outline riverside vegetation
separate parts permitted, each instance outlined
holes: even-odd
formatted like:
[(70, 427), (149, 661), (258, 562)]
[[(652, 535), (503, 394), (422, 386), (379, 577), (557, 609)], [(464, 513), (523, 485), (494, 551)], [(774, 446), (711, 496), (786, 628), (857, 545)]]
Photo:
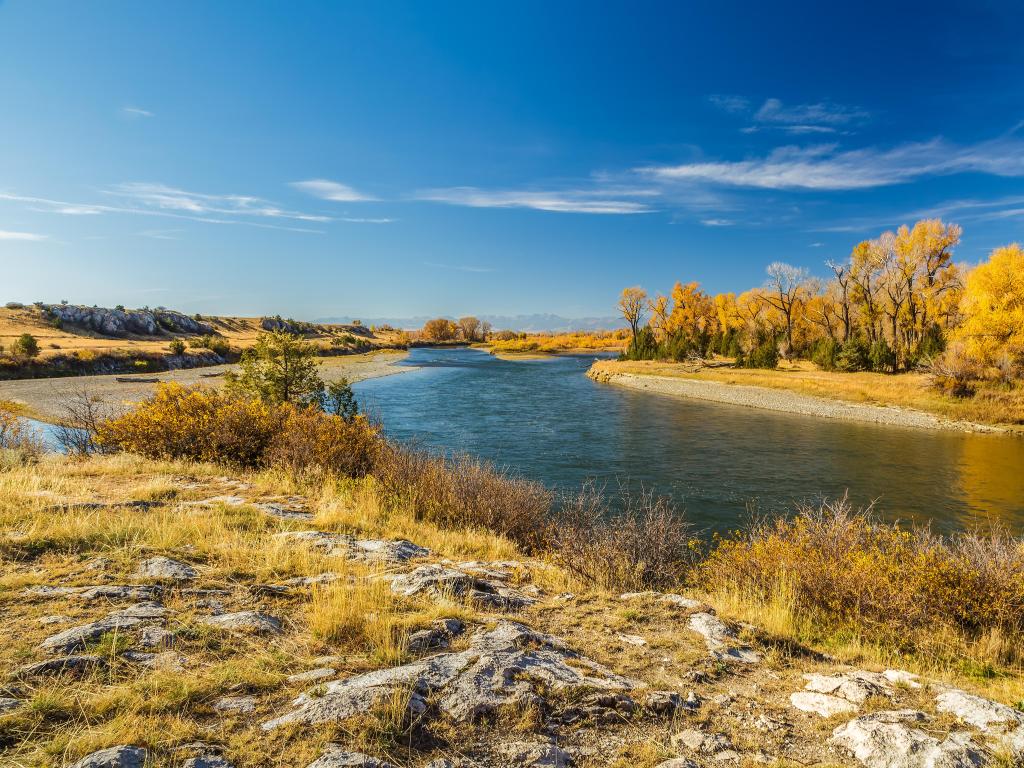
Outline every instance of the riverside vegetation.
[(16, 766), (405, 766), (691, 766), (730, 764), (910, 766), (1013, 765), (1024, 757), (1024, 544), (999, 529), (939, 537), (924, 529), (885, 524), (839, 500), (706, 541), (664, 500), (631, 492), (616, 506), (596, 487), (565, 497), (468, 457), (435, 455), (389, 443), (341, 385), (327, 390), (303, 341), (278, 333), (248, 356), (238, 377), (221, 392), (167, 385), (130, 411), (90, 416), (65, 455), (49, 454), (11, 415), (0, 412), (0, 598), (4, 615), (0, 653), (0, 758)]
[[(732, 361), (737, 368), (779, 372), (710, 376), (815, 394), (824, 389), (827, 397), (903, 405), (963, 419), (994, 424), (1024, 425), (1024, 251), (1016, 244), (994, 249), (987, 260), (972, 268), (953, 262), (953, 248), (960, 242), (961, 227), (937, 220), (922, 220), (856, 245), (847, 260), (827, 262), (834, 277), (826, 282), (811, 278), (807, 271), (778, 261), (768, 266), (766, 285), (739, 294), (707, 295), (697, 283), (676, 283), (670, 298), (660, 295), (650, 300), (640, 287), (624, 289), (618, 308), (632, 331), (624, 360), (692, 362), (717, 358)], [(815, 370), (824, 372), (817, 376), (787, 374)]]

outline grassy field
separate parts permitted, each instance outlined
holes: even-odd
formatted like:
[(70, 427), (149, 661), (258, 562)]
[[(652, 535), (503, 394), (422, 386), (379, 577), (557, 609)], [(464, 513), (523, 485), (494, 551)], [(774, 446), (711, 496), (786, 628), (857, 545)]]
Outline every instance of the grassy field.
[(608, 332), (588, 332), (549, 334), (541, 333), (527, 334), (511, 339), (493, 339), (484, 346), (497, 356), (521, 357), (525, 356), (540, 357), (551, 354), (602, 351), (621, 352), (626, 346), (627, 340), (626, 331), (612, 331)]
[[(820, 744), (837, 722), (788, 714), (787, 694), (803, 686), (802, 672), (834, 673), (837, 661), (814, 656), (804, 643), (823, 635), (796, 618), (786, 598), (761, 602), (724, 589), (702, 597), (716, 601), (719, 612), (758, 624), (742, 636), (764, 654), (760, 666), (739, 670), (709, 658), (702, 639), (685, 629), (688, 610), (658, 601), (656, 593), (630, 601), (582, 582), (544, 558), (528, 557), (512, 541), (478, 529), (436, 525), (419, 518), (413, 506), (386, 500), (375, 480), (297, 480), (278, 472), (230, 473), (215, 465), (151, 461), (120, 455), (77, 461), (55, 456), (0, 472), (0, 669), (8, 673), (40, 659), (39, 642), (56, 631), (96, 619), (122, 604), (32, 593), (36, 587), (158, 583), (134, 573), (140, 561), (158, 554), (187, 561), (200, 572), (194, 583), (166, 588), (161, 600), (176, 640), (145, 668), (125, 654), (135, 647), (131, 632), (110, 632), (90, 641), (84, 652), (105, 658), (103, 666), (80, 677), (66, 675), (23, 681), (14, 674), (0, 688), (0, 695), (14, 695), (25, 704), (0, 716), (0, 763), (15, 766), (65, 766), (94, 750), (117, 744), (147, 745), (153, 768), (180, 765), (193, 742), (212, 744), (239, 768), (306, 765), (330, 742), (365, 751), (403, 766), (420, 766), (441, 756), (484, 755), (535, 736), (542, 725), (539, 710), (517, 707), (473, 725), (431, 722), (425, 731), (414, 729), (387, 707), (345, 722), (261, 732), (260, 723), (287, 710), (294, 696), (318, 687), (290, 676), (328, 665), (339, 678), (416, 659), (407, 636), (441, 618), (459, 619), (474, 627), (492, 627), (502, 614), (455, 597), (399, 597), (385, 586), (393, 567), (360, 563), (281, 539), (278, 533), (310, 529), (384, 539), (406, 538), (432, 550), (428, 561), (473, 561), (509, 571), (509, 584), (536, 596), (538, 603), (514, 615), (515, 620), (557, 635), (596, 660), (657, 690), (697, 690), (703, 700), (739, 698), (787, 722), (785, 743), (744, 724), (745, 711), (712, 705), (667, 719), (630, 717), (602, 725), (559, 726), (559, 743), (577, 751), (580, 767), (650, 768), (677, 753), (670, 736), (687, 726), (722, 733), (741, 751), (780, 751), (776, 765), (818, 764)], [(898, 664), (1012, 703), (1024, 698), (1020, 675), (941, 666), (847, 635), (821, 644), (843, 661), (869, 667)], [(201, 622), (212, 611), (255, 610), (279, 617), (284, 633), (270, 638), (213, 630)], [(331, 572), (335, 581), (276, 594), (261, 586)], [(312, 520), (284, 520), (262, 511), (267, 502), (310, 511)], [(933, 711), (930, 689), (899, 691), (900, 704)], [(255, 711), (234, 714), (221, 708), (234, 697), (252, 697)], [(467, 639), (457, 637), (453, 650), (465, 648)]]
[(601, 361), (595, 364), (595, 369), (604, 372), (695, 379), (720, 382), (724, 384), (756, 386), (797, 392), (803, 394), (855, 403), (908, 408), (932, 413), (948, 419), (1020, 428), (1024, 427), (1024, 386), (1006, 387), (992, 383), (982, 383), (974, 397), (959, 398), (941, 393), (931, 387), (927, 375), (918, 373), (908, 373), (893, 375), (867, 372), (843, 373), (822, 371), (809, 361), (783, 362), (776, 370), (744, 369), (729, 367), (699, 367), (686, 363), (651, 361)]

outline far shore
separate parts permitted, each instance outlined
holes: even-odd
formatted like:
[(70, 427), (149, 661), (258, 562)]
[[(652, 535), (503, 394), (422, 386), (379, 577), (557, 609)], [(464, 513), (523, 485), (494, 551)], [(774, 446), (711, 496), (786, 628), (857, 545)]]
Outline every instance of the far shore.
[(569, 348), (550, 351), (538, 350), (522, 351), (524, 352), (498, 350), (489, 345), (481, 345), (481, 349), (488, 351), (491, 355), (500, 359), (513, 361), (549, 359), (553, 357), (573, 355), (602, 354), (617, 354), (622, 352), (621, 347), (596, 348)]
[[(136, 402), (151, 395), (160, 383), (171, 382), (187, 385), (220, 386), (224, 380), (224, 373), (238, 369), (236, 364), (221, 365), (161, 372), (126, 375), (105, 375), (0, 381), (0, 401), (11, 401), (25, 417), (56, 424), (63, 416), (62, 403), (69, 393), (85, 390), (94, 398), (112, 405), (121, 405)], [(319, 358), (321, 376), (328, 382), (343, 378), (353, 382), (411, 371), (415, 367), (397, 366), (398, 362), (406, 357), (408, 351), (387, 349), (358, 354)]]
[(921, 410), (891, 404), (859, 403), (841, 399), (808, 394), (790, 389), (781, 384), (774, 386), (761, 386), (728, 382), (705, 377), (699, 372), (680, 369), (665, 373), (666, 365), (660, 365), (657, 372), (644, 372), (643, 364), (600, 361), (593, 365), (587, 375), (594, 380), (635, 389), (694, 399), (831, 419), (926, 429), (994, 433), (1017, 432), (1004, 426), (948, 418)]

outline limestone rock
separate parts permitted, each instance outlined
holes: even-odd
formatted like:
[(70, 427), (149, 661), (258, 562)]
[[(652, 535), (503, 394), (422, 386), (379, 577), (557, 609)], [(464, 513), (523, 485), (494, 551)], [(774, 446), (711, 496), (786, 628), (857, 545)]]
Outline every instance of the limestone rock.
[(14, 710), (21, 706), (23, 702), (19, 699), (8, 697), (0, 697), (0, 715), (1, 715)]
[(248, 696), (242, 697), (224, 697), (214, 702), (213, 707), (215, 711), (225, 713), (250, 714), (256, 711), (256, 701), (254, 697)]
[(537, 602), (516, 590), (498, 582), (484, 580), (463, 571), (439, 565), (418, 566), (411, 572), (393, 579), (391, 586), (392, 591), (407, 596), (426, 593), (439, 597), (467, 598), (483, 606), (501, 610), (517, 610)]
[(256, 611), (243, 611), (233, 613), (211, 616), (200, 619), (201, 623), (216, 628), (258, 635), (280, 634), (282, 630), (282, 624), (280, 620), (268, 614)]
[(732, 746), (728, 738), (720, 734), (709, 733), (694, 729), (687, 729), (671, 736), (671, 744), (677, 748), (684, 748), (691, 752), (704, 755), (715, 755), (726, 750), (730, 750)]
[(397, 564), (416, 558), (429, 556), (430, 551), (407, 540), (391, 540), (357, 539), (346, 534), (312, 530), (305, 531), (290, 531), (276, 534), (276, 538), (301, 542), (311, 547), (323, 550), (329, 555), (340, 556), (355, 560)]
[(15, 676), (24, 679), (29, 679), (42, 676), (66, 674), (81, 675), (91, 670), (105, 665), (106, 661), (103, 657), (95, 655), (72, 655), (64, 656), (24, 666), (15, 672)]
[(77, 596), (84, 600), (89, 601), (100, 599), (119, 600), (152, 600), (158, 598), (161, 593), (161, 587), (154, 585), (96, 585), (94, 586), (62, 587), (40, 586), (26, 589), (23, 594), (29, 597), (50, 597)]
[(142, 628), (140, 636), (140, 643), (143, 647), (154, 648), (169, 648), (173, 647), (176, 641), (176, 635), (172, 632), (159, 627), (150, 625)]
[(162, 556), (156, 556), (142, 562), (134, 575), (138, 578), (151, 578), (170, 581), (188, 581), (197, 578), (197, 571), (189, 564), (170, 558)]
[(688, 625), (691, 630), (699, 634), (704, 638), (709, 651), (714, 658), (723, 661), (730, 661), (744, 663), (759, 663), (761, 659), (760, 654), (748, 646), (739, 644), (736, 633), (722, 620), (710, 613), (703, 612), (690, 615)]
[(473, 638), (467, 650), (455, 653), (443, 653), (399, 667), (375, 671), (319, 686), (315, 693), (299, 696), (293, 703), (296, 709), (262, 726), (267, 730), (289, 723), (312, 724), (341, 721), (370, 709), (378, 702), (399, 690), (411, 691), (408, 708), (417, 717), (427, 711), (427, 696), (438, 710), (458, 722), (468, 722), (505, 704), (535, 700), (535, 688), (586, 693), (596, 691), (623, 693), (633, 690), (640, 684), (616, 674), (568, 648), (558, 638), (537, 632), (517, 622), (502, 621), (492, 630), (481, 630)]
[(700, 768), (695, 762), (685, 758), (679, 757), (677, 758), (673, 758), (662, 762), (657, 765), (656, 768)]
[(121, 745), (94, 752), (74, 764), (71, 768), (144, 768), (148, 754), (146, 750), (137, 746)]
[(839, 714), (848, 714), (858, 711), (858, 706), (849, 700), (828, 694), (806, 691), (801, 691), (791, 694), (790, 699), (791, 705), (800, 711), (817, 714), (823, 717), (832, 717)]
[(310, 764), (306, 768), (397, 768), (392, 764), (361, 753), (348, 751), (333, 745), (319, 758)]
[(194, 335), (213, 333), (212, 327), (180, 312), (163, 309), (152, 310), (144, 309), (129, 310), (58, 304), (49, 304), (42, 307), (51, 318), (67, 324), (83, 327), (105, 336), (122, 337), (128, 335), (154, 336), (175, 333)]
[(44, 639), (40, 646), (44, 650), (54, 653), (67, 653), (82, 648), (89, 642), (97, 639), (107, 632), (122, 631), (136, 627), (142, 623), (142, 618), (127, 616), (109, 616), (103, 619), (83, 625), (70, 628)]
[(1015, 727), (1024, 724), (1024, 712), (1002, 704), (956, 689), (950, 689), (940, 694), (936, 699), (938, 711), (952, 714), (960, 720), (986, 732), (996, 727)]
[(464, 623), (457, 619), (441, 619), (433, 622), (430, 628), (415, 632), (410, 635), (408, 641), (408, 647), (410, 651), (417, 652), (447, 648), (453, 638), (464, 631)]
[(942, 741), (911, 725), (924, 721), (924, 713), (913, 710), (891, 711), (881, 711), (861, 716), (835, 729), (829, 742), (850, 751), (866, 768), (974, 768), (984, 763), (983, 757), (968, 735), (961, 733), (951, 734)]
[(521, 743), (513, 742), (502, 746), (502, 751), (513, 765), (532, 768), (564, 768), (572, 764), (572, 758), (569, 753), (553, 744), (543, 743)]
[(892, 696), (892, 688), (887, 678), (882, 674), (863, 671), (854, 671), (833, 675), (807, 674), (803, 676), (806, 681), (805, 690), (822, 694), (826, 694), (841, 698), (858, 705), (864, 703), (869, 696)]
[(233, 764), (221, 757), (216, 755), (202, 755), (191, 758), (184, 763), (183, 768), (234, 768)]

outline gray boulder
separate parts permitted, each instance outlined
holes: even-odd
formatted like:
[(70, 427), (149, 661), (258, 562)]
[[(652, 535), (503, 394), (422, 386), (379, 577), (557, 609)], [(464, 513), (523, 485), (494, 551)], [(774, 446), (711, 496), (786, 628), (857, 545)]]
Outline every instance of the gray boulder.
[(19, 699), (8, 697), (0, 697), (0, 715), (1, 715), (14, 710), (22, 706), (23, 702)]
[(952, 714), (960, 720), (986, 732), (995, 729), (1003, 730), (1008, 727), (1016, 727), (1024, 724), (1024, 712), (982, 697), (974, 695), (958, 689), (950, 689), (941, 693), (936, 699), (938, 711)]
[(105, 666), (106, 661), (103, 657), (95, 655), (70, 655), (47, 660), (24, 666), (15, 671), (15, 676), (22, 679), (31, 679), (36, 677), (65, 674), (74, 675), (82, 675), (94, 669)]
[(135, 746), (121, 745), (94, 752), (75, 763), (71, 768), (144, 768), (148, 755), (147, 750)]
[(201, 755), (188, 760), (184, 763), (183, 768), (234, 768), (233, 764), (221, 757), (216, 755)]

